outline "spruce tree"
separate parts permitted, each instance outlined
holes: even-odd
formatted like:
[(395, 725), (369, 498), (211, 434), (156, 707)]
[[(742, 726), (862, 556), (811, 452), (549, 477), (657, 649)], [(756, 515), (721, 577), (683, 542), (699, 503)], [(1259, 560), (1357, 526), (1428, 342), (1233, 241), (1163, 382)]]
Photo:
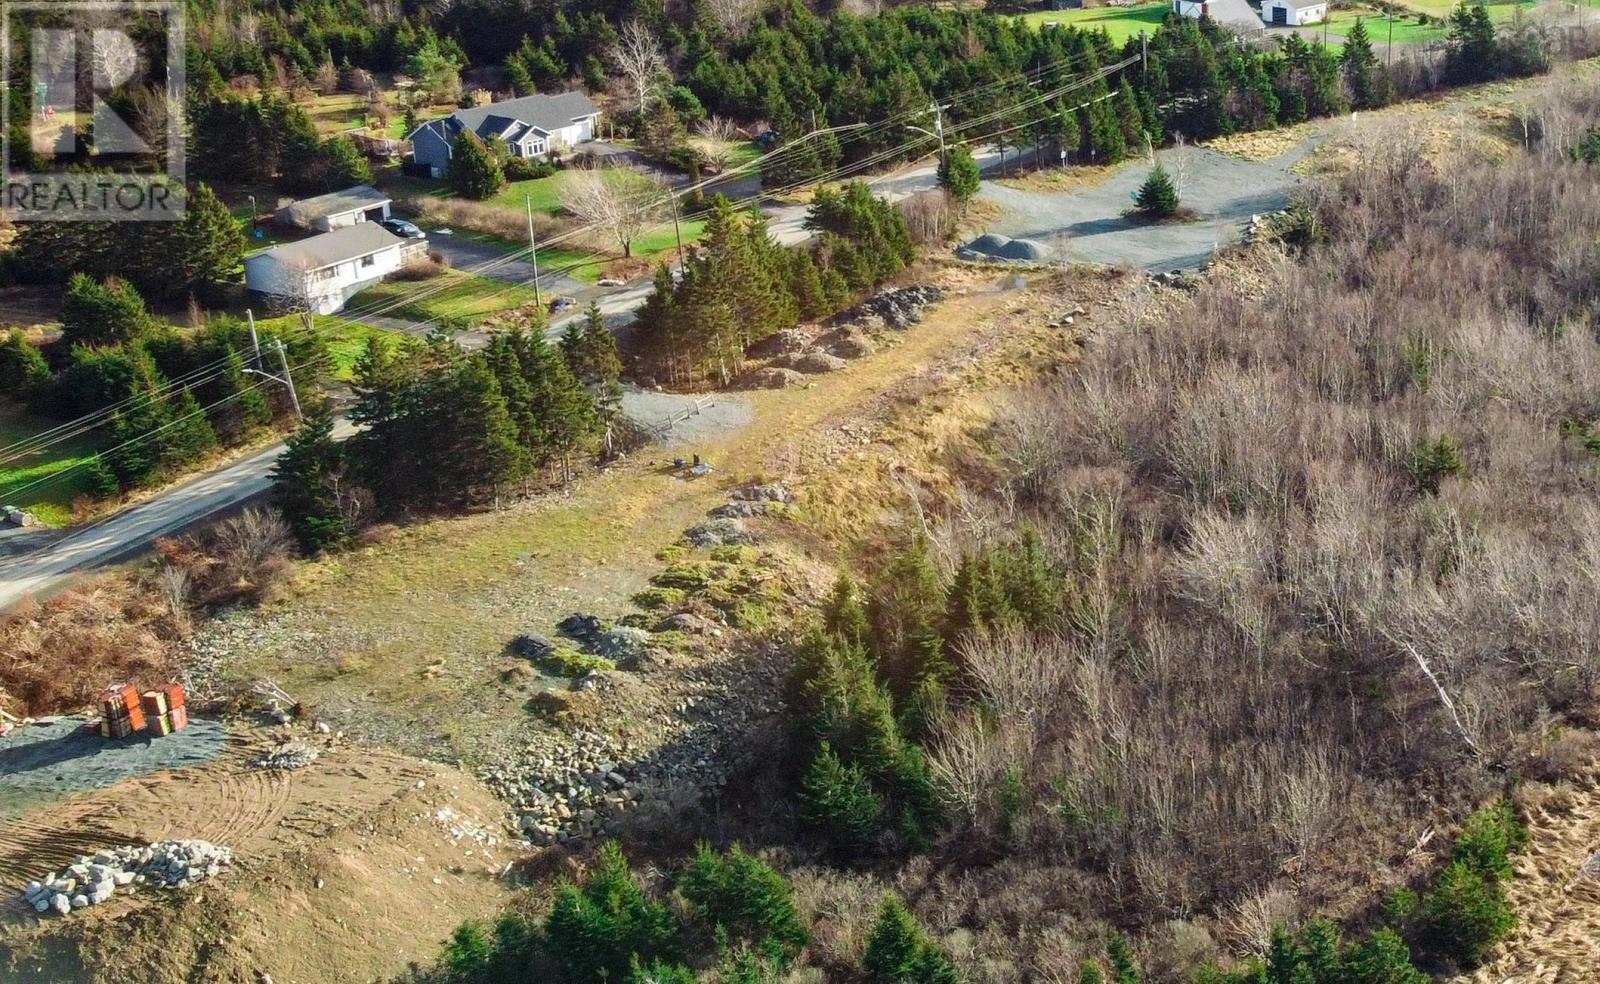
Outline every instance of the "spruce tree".
[(1079, 984), (1104, 984), (1104, 975), (1098, 963), (1092, 959), (1086, 959), (1080, 968), (1079, 979)]
[(1111, 984), (1140, 984), (1140, 975), (1132, 953), (1132, 949), (1126, 937), (1114, 928), (1109, 934), (1107, 941), (1107, 953), (1111, 968)]
[(790, 290), (795, 299), (798, 317), (807, 320), (819, 319), (830, 312), (830, 304), (824, 290), (820, 273), (809, 249), (797, 248), (790, 252), (791, 259)]
[(97, 455), (86, 468), (85, 487), (93, 497), (104, 499), (118, 494), (122, 488), (116, 475), (107, 464), (103, 456)]
[(863, 968), (869, 980), (882, 984), (889, 984), (908, 980), (915, 961), (924, 944), (923, 933), (915, 918), (897, 894), (887, 893), (880, 906), (878, 917), (869, 935), (863, 958)]
[(30, 342), (20, 330), (12, 330), (0, 337), (0, 396), (30, 401), (50, 380), (51, 374), (49, 366), (40, 350)]
[(461, 196), (468, 199), (481, 200), (492, 197), (504, 187), (505, 179), (502, 167), (488, 146), (472, 132), (464, 131), (456, 138), (448, 171), (448, 179), (453, 189)]
[(73, 274), (68, 284), (62, 307), (63, 340), (69, 345), (109, 345), (132, 341), (153, 325), (154, 319), (148, 314), (143, 300), (131, 284), (116, 278), (109, 278), (102, 284), (83, 273)]
[(217, 438), (201, 405), (192, 391), (186, 388), (173, 407), (172, 425), (160, 434), (162, 464), (181, 465), (190, 463), (217, 446)]
[(676, 920), (665, 906), (649, 901), (632, 876), (619, 846), (609, 841), (602, 848), (598, 862), (586, 885), (581, 888), (570, 884), (560, 886), (544, 928), (545, 952), (562, 984), (592, 984), (597, 981), (624, 981), (635, 962), (648, 963), (660, 960), (677, 963), (681, 957)]
[(1175, 216), (1180, 206), (1178, 190), (1163, 167), (1158, 163), (1150, 172), (1146, 180), (1138, 192), (1135, 199), (1138, 211), (1145, 216), (1155, 219), (1163, 219)]
[(978, 191), (981, 185), (981, 174), (969, 148), (964, 144), (956, 144), (946, 150), (938, 169), (938, 183), (951, 197), (964, 206)]
[(325, 403), (314, 408), (301, 425), (285, 442), (285, 449), (273, 467), (273, 498), (304, 551), (313, 554), (343, 545), (354, 534), (341, 508), (339, 489), (344, 480), (345, 466), (344, 448), (333, 437), (334, 418)]
[(790, 883), (774, 869), (736, 844), (725, 854), (720, 854), (702, 843), (695, 858), (679, 880), (678, 888), (693, 906), (699, 920), (714, 930), (719, 939), (725, 938), (755, 946), (774, 956), (792, 957), (809, 939), (796, 908)]
[(1382, 71), (1373, 52), (1371, 43), (1363, 20), (1359, 17), (1346, 35), (1345, 46), (1340, 60), (1345, 84), (1349, 90), (1351, 106), (1356, 109), (1370, 109), (1383, 105), (1387, 101), (1381, 91), (1379, 76)]
[(199, 184), (188, 197), (185, 214), (175, 228), (172, 257), (175, 292), (195, 292), (205, 296), (213, 295), (218, 288), (235, 282), (239, 276), (245, 247), (245, 239), (239, 223), (206, 184)]
[(842, 850), (854, 854), (870, 848), (879, 828), (883, 805), (860, 767), (843, 764), (827, 742), (822, 742), (811, 764), (803, 775), (799, 792), (800, 814), (803, 822), (823, 835)]

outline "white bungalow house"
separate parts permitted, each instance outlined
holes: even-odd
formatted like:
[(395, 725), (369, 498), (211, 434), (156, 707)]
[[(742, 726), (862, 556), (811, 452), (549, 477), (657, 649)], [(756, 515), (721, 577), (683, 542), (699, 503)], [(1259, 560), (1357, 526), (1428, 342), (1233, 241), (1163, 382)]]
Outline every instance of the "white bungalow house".
[(274, 217), (281, 223), (314, 231), (325, 232), (362, 222), (382, 222), (390, 217), (392, 203), (390, 197), (368, 185), (359, 185), (338, 191), (290, 203), (278, 209)]
[(400, 239), (375, 222), (360, 222), (296, 242), (280, 244), (248, 257), (244, 261), (246, 288), (254, 295), (262, 297), (275, 307), (292, 309), (307, 308), (322, 315), (337, 312), (355, 294), (401, 268), (414, 253), (427, 249), (423, 241)]
[(1264, 0), (1261, 10), (1261, 18), (1269, 26), (1301, 26), (1320, 23), (1327, 19), (1327, 0)]
[(1194, 18), (1208, 17), (1218, 24), (1236, 32), (1253, 33), (1263, 30), (1262, 20), (1245, 0), (1171, 0), (1172, 10), (1182, 16)]
[(455, 141), (461, 132), (469, 130), (485, 141), (495, 138), (503, 140), (515, 157), (542, 158), (553, 150), (565, 150), (594, 139), (599, 111), (584, 93), (570, 91), (553, 95), (533, 95), (456, 111), (447, 117), (422, 124), (408, 136), (416, 164), (428, 167), (432, 177), (442, 177), (447, 173)]

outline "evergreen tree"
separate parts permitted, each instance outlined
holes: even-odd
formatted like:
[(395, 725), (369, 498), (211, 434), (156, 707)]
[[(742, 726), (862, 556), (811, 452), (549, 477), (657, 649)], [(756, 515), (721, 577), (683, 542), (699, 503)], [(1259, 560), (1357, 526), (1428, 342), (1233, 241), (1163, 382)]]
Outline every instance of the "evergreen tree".
[(941, 628), (945, 622), (945, 587), (922, 538), (917, 537), (894, 557), (876, 586), (870, 608), (873, 636), (878, 645), (882, 671), (896, 694), (902, 697), (909, 695), (919, 681), (926, 678), (942, 681), (948, 679), (950, 668), (944, 657)]
[(102, 456), (97, 455), (86, 468), (85, 486), (90, 495), (102, 499), (117, 495), (121, 489), (120, 481)]
[(62, 312), (63, 340), (69, 345), (109, 345), (132, 341), (154, 324), (138, 292), (127, 282), (112, 277), (101, 284), (83, 273), (72, 275), (63, 300)]
[(1156, 219), (1169, 218), (1176, 214), (1180, 206), (1178, 190), (1163, 167), (1157, 163), (1138, 192), (1135, 200), (1138, 211), (1145, 216)]
[(325, 140), (321, 147), (321, 159), (324, 183), (330, 192), (360, 184), (369, 184), (373, 179), (371, 168), (366, 157), (354, 140), (343, 136), (334, 136)]
[(1104, 975), (1098, 963), (1092, 959), (1086, 959), (1080, 968), (1079, 979), (1079, 984), (1104, 984)]
[(206, 184), (199, 184), (188, 197), (185, 214), (173, 231), (172, 270), (175, 292), (198, 292), (204, 295), (212, 294), (218, 287), (236, 282), (241, 268), (245, 245), (245, 239), (239, 223)]
[(955, 144), (945, 152), (938, 169), (938, 179), (940, 186), (958, 202), (964, 205), (978, 192), (981, 184), (981, 173), (968, 147), (964, 144)]
[(830, 310), (829, 298), (825, 294), (819, 271), (810, 251), (803, 248), (791, 250), (790, 290), (795, 300), (798, 318), (813, 320), (825, 316)]
[(753, 945), (773, 956), (788, 959), (807, 943), (809, 936), (803, 926), (788, 881), (774, 869), (736, 844), (725, 854), (719, 854), (702, 843), (695, 858), (680, 879), (678, 888), (693, 906), (698, 918), (713, 929), (720, 940), (725, 938)]
[(483, 200), (494, 196), (504, 187), (505, 179), (502, 166), (487, 145), (472, 132), (464, 130), (456, 139), (448, 173), (451, 186), (462, 197), (477, 200)]
[(799, 794), (801, 818), (811, 828), (822, 833), (842, 850), (853, 855), (870, 848), (879, 828), (883, 805), (860, 767), (843, 764), (827, 742), (823, 742), (803, 777)]
[(1495, 27), (1482, 0), (1461, 3), (1451, 15), (1445, 62), (1446, 75), (1456, 84), (1466, 84), (1488, 80), (1498, 75), (1500, 66), (1500, 48)]
[(43, 386), (48, 384), (51, 378), (49, 366), (40, 350), (29, 341), (20, 330), (11, 330), (0, 337), (0, 397), (19, 399), (26, 401), (33, 399)]
[(1382, 106), (1388, 101), (1382, 85), (1388, 81), (1378, 64), (1363, 19), (1359, 18), (1346, 34), (1344, 50), (1340, 57), (1344, 80), (1349, 92), (1351, 106), (1356, 109), (1368, 109)]
[(301, 425), (285, 442), (285, 449), (273, 467), (273, 497), (303, 549), (311, 554), (335, 548), (347, 542), (354, 533), (341, 507), (340, 490), (345, 480), (345, 450), (333, 437), (334, 418), (325, 403), (313, 409)]
[(1126, 938), (1114, 928), (1109, 934), (1107, 941), (1107, 953), (1111, 968), (1111, 984), (1139, 984), (1140, 978), (1137, 966), (1134, 960), (1131, 947)]
[(185, 389), (173, 408), (172, 426), (159, 434), (162, 463), (170, 465), (183, 465), (193, 462), (206, 452), (217, 446), (217, 439), (200, 403), (191, 390)]
[(871, 981), (886, 984), (908, 980), (915, 960), (924, 943), (922, 930), (902, 900), (893, 893), (887, 893), (881, 903), (878, 917), (870, 933), (863, 958), (863, 968)]
[(545, 953), (555, 967), (557, 979), (565, 984), (593, 984), (597, 981), (626, 979), (636, 961), (646, 963), (662, 960), (675, 963), (679, 961), (678, 927), (667, 907), (649, 901), (628, 870), (625, 858), (614, 841), (603, 845), (598, 864), (584, 887), (565, 884), (558, 888), (552, 910), (545, 922)]

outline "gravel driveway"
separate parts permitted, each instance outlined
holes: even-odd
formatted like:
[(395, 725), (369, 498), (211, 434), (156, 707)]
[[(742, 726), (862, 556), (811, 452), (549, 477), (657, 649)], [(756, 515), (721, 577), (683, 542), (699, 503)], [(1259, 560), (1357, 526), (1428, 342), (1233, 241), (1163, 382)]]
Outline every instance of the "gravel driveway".
[(981, 195), (1003, 207), (1004, 213), (986, 231), (1041, 241), (1072, 260), (1100, 264), (1123, 265), (1155, 271), (1197, 268), (1220, 247), (1236, 242), (1252, 215), (1279, 210), (1288, 204), (1291, 189), (1302, 180), (1288, 170), (1315, 146), (1310, 140), (1293, 151), (1266, 162), (1249, 161), (1194, 147), (1159, 155), (1169, 172), (1182, 175), (1182, 204), (1201, 215), (1191, 222), (1152, 225), (1128, 220), (1123, 215), (1150, 170), (1145, 160), (1130, 161), (1097, 186), (1064, 192), (1023, 191), (986, 180)]

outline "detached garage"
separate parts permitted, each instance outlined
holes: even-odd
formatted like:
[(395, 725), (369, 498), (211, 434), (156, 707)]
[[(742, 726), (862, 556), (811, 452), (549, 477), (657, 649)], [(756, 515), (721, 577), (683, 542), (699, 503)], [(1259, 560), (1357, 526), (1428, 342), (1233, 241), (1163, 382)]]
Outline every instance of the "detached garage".
[(1315, 3), (1292, 0), (1264, 0), (1261, 10), (1262, 19), (1269, 26), (1302, 26), (1324, 22), (1327, 17), (1327, 0)]

